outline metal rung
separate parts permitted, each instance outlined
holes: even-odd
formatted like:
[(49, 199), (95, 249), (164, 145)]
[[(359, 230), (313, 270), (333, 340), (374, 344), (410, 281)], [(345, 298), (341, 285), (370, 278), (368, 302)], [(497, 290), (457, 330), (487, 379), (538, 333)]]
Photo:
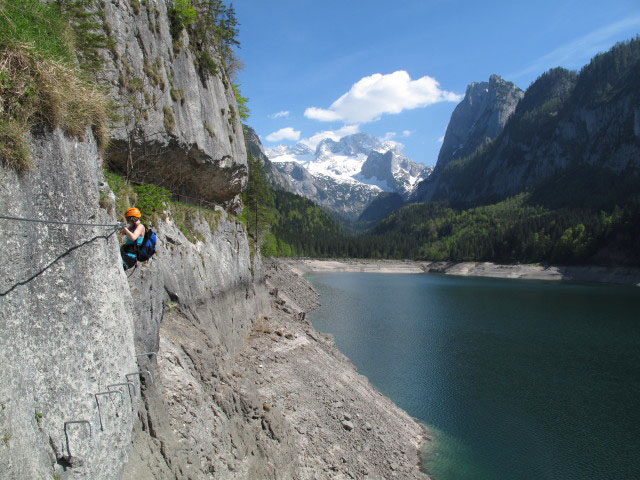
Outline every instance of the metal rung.
[(125, 403), (124, 402), (122, 392), (118, 390), (112, 390), (114, 391), (109, 391), (99, 392), (95, 394), (94, 394), (97, 406), (99, 417), (101, 431), (104, 431), (101, 415), (100, 405), (98, 400), (98, 396), (102, 395), (106, 395), (119, 394), (121, 399), (121, 404)]
[(157, 354), (156, 352), (143, 352), (145, 353), (137, 354), (135, 356), (136, 358), (141, 357), (143, 357), (156, 356), (157, 359)]
[(118, 383), (112, 384), (107, 386), (107, 390), (111, 392), (111, 387), (116, 387), (127, 386), (127, 390), (129, 394), (131, 406), (132, 410), (133, 410), (132, 390), (133, 388), (133, 396), (135, 396), (136, 395), (135, 390), (135, 385), (131, 382), (120, 382), (122, 383)]
[(125, 375), (125, 377), (128, 381), (130, 376), (136, 376), (141, 375), (146, 373), (149, 377), (151, 383), (153, 383), (153, 377), (150, 371), (148, 370), (138, 370), (140, 371), (133, 372)]

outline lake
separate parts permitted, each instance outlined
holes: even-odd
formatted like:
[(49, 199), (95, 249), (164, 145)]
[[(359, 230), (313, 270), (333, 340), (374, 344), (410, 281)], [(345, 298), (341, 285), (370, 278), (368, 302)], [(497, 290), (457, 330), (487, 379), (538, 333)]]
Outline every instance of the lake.
[(374, 386), (427, 426), (433, 437), (424, 447), (425, 470), (437, 480), (583, 480), (636, 480), (640, 478), (640, 288), (634, 287), (445, 276), (436, 274), (394, 275), (360, 273), (317, 273), (304, 276), (320, 294), (322, 306), (308, 315), (317, 329), (334, 335), (338, 347)]

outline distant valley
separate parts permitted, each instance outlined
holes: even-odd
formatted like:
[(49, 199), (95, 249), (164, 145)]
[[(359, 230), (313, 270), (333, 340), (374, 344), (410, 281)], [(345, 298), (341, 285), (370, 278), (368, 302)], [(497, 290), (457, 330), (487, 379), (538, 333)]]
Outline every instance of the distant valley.
[(453, 112), (435, 168), (425, 168), (409, 160), (395, 148), (363, 133), (336, 140), (323, 140), (314, 151), (303, 145), (273, 148), (265, 153), (260, 145), (249, 146), (250, 152), (259, 151), (272, 187), (304, 196), (320, 207), (370, 228), (365, 235), (354, 237), (319, 220), (304, 229), (304, 220), (288, 213), (286, 228), (281, 220), (273, 229), (293, 255), (337, 256), (516, 263), (548, 262), (562, 264), (640, 265), (637, 243), (640, 233), (640, 38), (636, 37), (597, 56), (578, 73), (557, 67), (543, 74), (524, 91), (494, 74), (488, 81), (469, 84), (464, 98)]

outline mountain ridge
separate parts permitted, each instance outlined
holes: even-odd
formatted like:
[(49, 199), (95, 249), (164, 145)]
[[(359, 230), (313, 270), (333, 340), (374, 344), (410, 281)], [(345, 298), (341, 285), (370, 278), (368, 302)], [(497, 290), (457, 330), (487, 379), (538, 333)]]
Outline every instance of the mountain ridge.
[(330, 209), (350, 220), (355, 221), (373, 199), (382, 192), (397, 192), (407, 199), (419, 181), (431, 173), (433, 168), (415, 163), (401, 153), (394, 142), (384, 142), (363, 132), (342, 137), (338, 141), (328, 138), (324, 139), (313, 149), (302, 143), (291, 146), (279, 145), (264, 152), (275, 168), (287, 179), (288, 185), (279, 187), (303, 196), (322, 206)]

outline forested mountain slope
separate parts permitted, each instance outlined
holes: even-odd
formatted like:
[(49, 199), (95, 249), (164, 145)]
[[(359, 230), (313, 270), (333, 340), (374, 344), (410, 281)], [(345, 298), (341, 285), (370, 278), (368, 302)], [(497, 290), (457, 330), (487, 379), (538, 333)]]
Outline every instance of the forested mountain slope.
[[(528, 88), (502, 132), (495, 140), (466, 157), (455, 160), (440, 168), (420, 186), (419, 200), (445, 200), (457, 206), (467, 206), (491, 203), (526, 190), (534, 192), (536, 201), (555, 204), (588, 202), (610, 207), (612, 201), (625, 201), (631, 193), (636, 192), (640, 173), (640, 37), (617, 45), (607, 52), (597, 56), (577, 74), (560, 68), (553, 69), (542, 75)], [(601, 201), (590, 197), (608, 192), (620, 181), (624, 188), (616, 188), (616, 200), (608, 194)], [(563, 192), (560, 185), (567, 185), (573, 194), (569, 197)]]

